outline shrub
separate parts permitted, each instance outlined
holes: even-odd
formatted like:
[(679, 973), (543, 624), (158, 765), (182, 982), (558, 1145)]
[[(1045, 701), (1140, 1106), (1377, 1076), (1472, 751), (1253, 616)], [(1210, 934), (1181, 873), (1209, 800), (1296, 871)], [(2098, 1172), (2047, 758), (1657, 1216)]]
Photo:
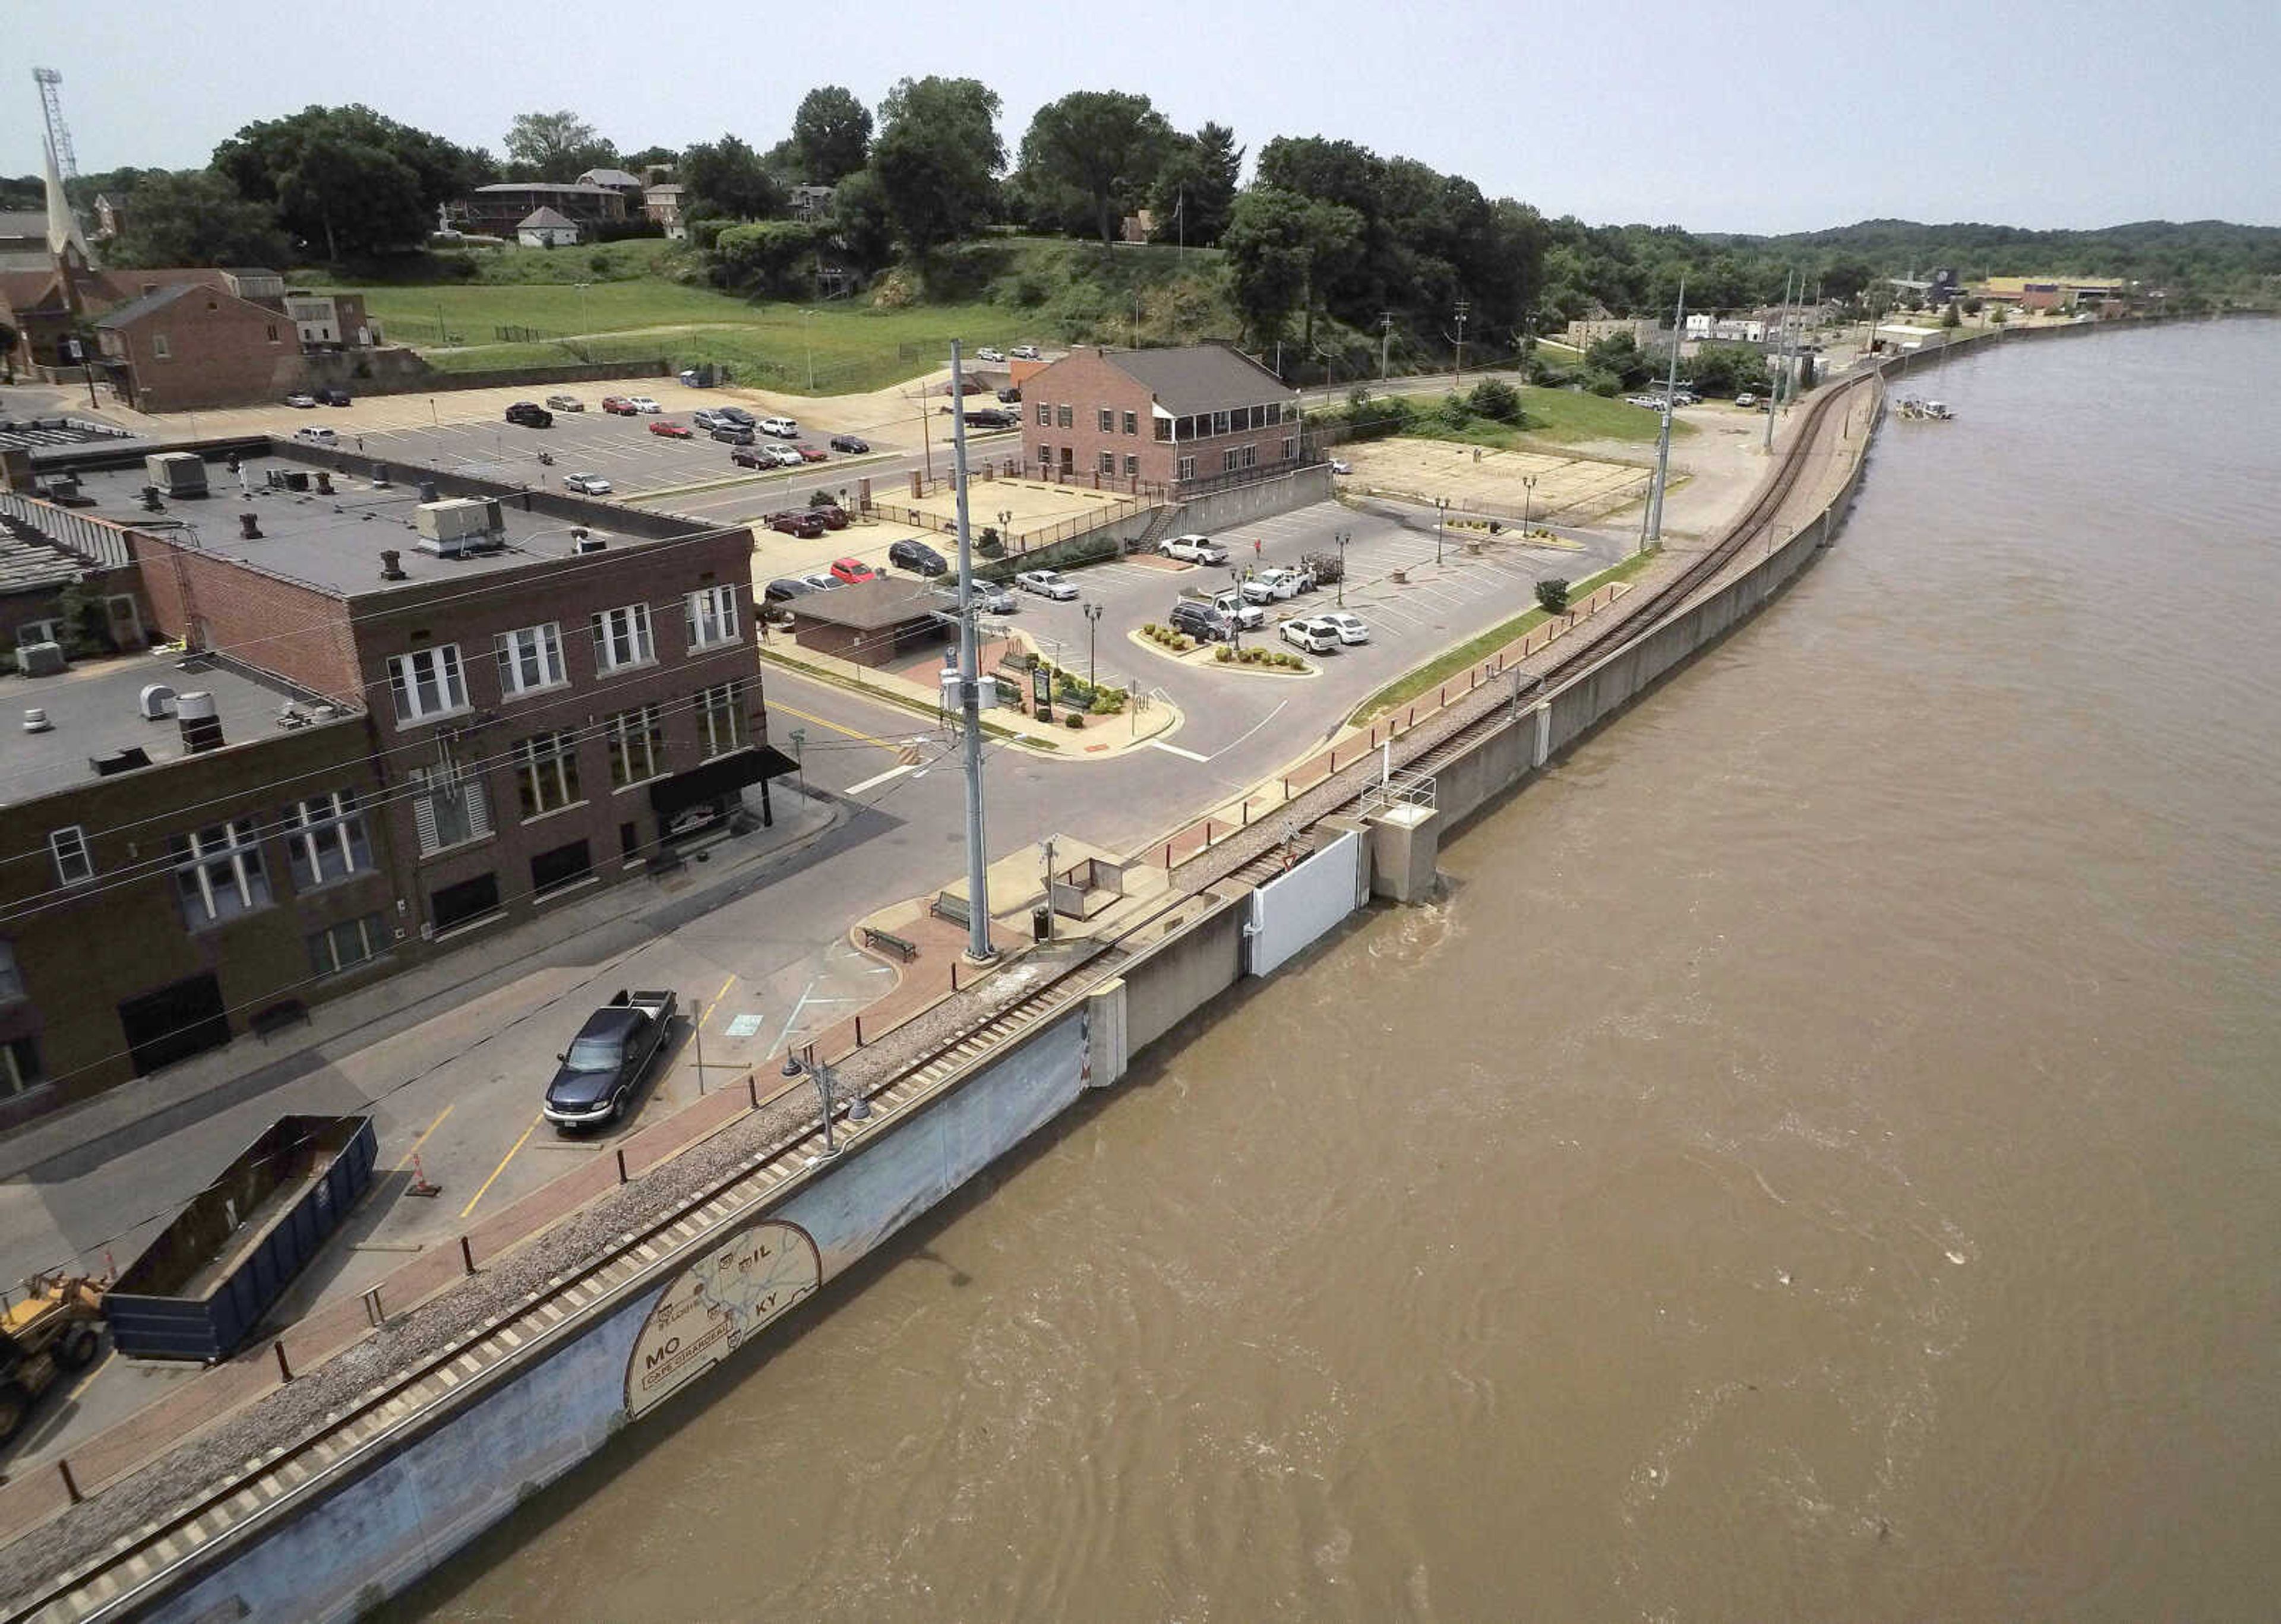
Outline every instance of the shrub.
[(1567, 607), (1570, 583), (1564, 578), (1548, 577), (1536, 582), (1535, 593), (1538, 603), (1550, 614), (1557, 615), (1564, 613)]
[(1231, 663), (1236, 659), (1235, 651), (1228, 646), (1221, 645), (1215, 650), (1215, 660), (1220, 663)]
[(1521, 418), (1521, 403), (1518, 391), (1509, 384), (1498, 379), (1484, 379), (1470, 392), (1469, 404), (1472, 410), (1481, 416), (1498, 421), (1510, 423), (1517, 421)]
[(1119, 697), (1116, 697), (1107, 691), (1096, 690), (1089, 708), (1089, 713), (1094, 715), (1113, 715), (1120, 713), (1124, 708), (1124, 700)]
[(1613, 373), (1603, 368), (1595, 367), (1587, 369), (1581, 382), (1584, 390), (1597, 396), (1612, 399), (1622, 391), (1621, 380)]
[(1470, 421), (1473, 413), (1465, 398), (1453, 391), (1445, 398), (1440, 407), (1440, 414), (1451, 428), (1463, 429)]
[(1081, 712), (1071, 711), (1066, 714), (1064, 725), (1071, 730), (1081, 730), (1085, 724), (1085, 716)]

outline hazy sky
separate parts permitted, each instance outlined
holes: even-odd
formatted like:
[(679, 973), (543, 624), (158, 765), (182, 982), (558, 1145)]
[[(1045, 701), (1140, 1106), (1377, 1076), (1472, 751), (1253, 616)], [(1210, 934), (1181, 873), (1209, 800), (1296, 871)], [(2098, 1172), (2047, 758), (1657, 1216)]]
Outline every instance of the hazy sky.
[(2085, 0), (2053, 10), (1921, 1), (1914, 5), (1686, 4), (1681, 0), (1535, 6), (1520, 0), (1317, 0), (1265, 5), (1200, 0), (1070, 6), (846, 0), (806, 7), (680, 0), (328, 0), (313, 10), (246, 0), (146, 0), (134, 7), (22, 3), (8, 8), (9, 77), (0, 87), (0, 172), (36, 171), (40, 123), (31, 65), (57, 67), (81, 169), (199, 164), (241, 124), (317, 103), (365, 102), (388, 115), (495, 151), (514, 112), (573, 107), (622, 146), (682, 145), (731, 131), (763, 148), (785, 134), (799, 98), (816, 83), (843, 82), (872, 106), (898, 78), (932, 73), (977, 76), (1001, 94), (1009, 152), (1038, 104), (1077, 88), (1143, 91), (1182, 128), (1218, 119), (1252, 151), (1274, 135), (1327, 135), (1414, 158), (1558, 215), (1772, 233), (1882, 216), (2076, 228), (2160, 217), (2281, 224), (2281, 6), (2273, 0)]

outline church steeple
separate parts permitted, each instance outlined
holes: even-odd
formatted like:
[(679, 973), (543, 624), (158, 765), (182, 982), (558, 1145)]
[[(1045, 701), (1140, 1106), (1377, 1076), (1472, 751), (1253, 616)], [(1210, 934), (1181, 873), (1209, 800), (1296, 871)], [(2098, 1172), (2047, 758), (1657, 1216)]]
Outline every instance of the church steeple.
[(90, 256), (65, 189), (58, 162), (52, 141), (43, 137), (48, 245), (61, 267), (73, 257), (66, 251), (75, 251), (76, 264), (82, 268), (89, 263)]

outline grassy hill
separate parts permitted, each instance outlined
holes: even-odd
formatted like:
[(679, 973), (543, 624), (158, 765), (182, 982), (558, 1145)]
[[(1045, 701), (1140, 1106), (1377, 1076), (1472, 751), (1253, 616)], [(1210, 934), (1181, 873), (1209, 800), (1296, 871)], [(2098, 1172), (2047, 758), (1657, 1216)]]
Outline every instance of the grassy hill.
[(974, 345), (1135, 340), (1152, 344), (1233, 334), (1237, 327), (1218, 251), (1123, 245), (1106, 261), (1099, 246), (1060, 239), (995, 237), (947, 250), (923, 277), (904, 267), (887, 271), (856, 298), (807, 304), (750, 298), (713, 288), (701, 254), (657, 239), (554, 250), (515, 248), (451, 250), (353, 275), (295, 272), (295, 284), (359, 290), (390, 341), (417, 347), (432, 365), (447, 371), (665, 356), (678, 367), (708, 361), (728, 365), (738, 381), (796, 393), (849, 393), (875, 390), (945, 364), (953, 336)]

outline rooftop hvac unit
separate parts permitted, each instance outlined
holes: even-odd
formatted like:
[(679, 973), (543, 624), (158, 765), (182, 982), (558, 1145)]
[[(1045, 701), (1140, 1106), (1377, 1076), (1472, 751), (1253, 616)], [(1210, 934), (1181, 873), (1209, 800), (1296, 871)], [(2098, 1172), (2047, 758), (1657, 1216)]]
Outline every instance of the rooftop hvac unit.
[(211, 692), (195, 691), (179, 693), (176, 700), (178, 724), (185, 754), (197, 754), (220, 747), (224, 742), (222, 727), (218, 716), (218, 708)]
[(17, 651), (19, 670), (29, 677), (58, 675), (66, 669), (66, 656), (61, 646), (52, 641), (21, 644)]
[(151, 684), (144, 685), (140, 692), (138, 706), (141, 715), (147, 720), (160, 720), (171, 714), (176, 697), (176, 689), (163, 684)]
[(581, 536), (574, 540), (574, 553), (577, 554), (596, 553), (606, 550), (607, 544), (604, 539), (587, 536)]
[(496, 504), (468, 499), (450, 499), (420, 504), (415, 510), (415, 528), (420, 537), (419, 548), (447, 558), (499, 549), (505, 544), (503, 515), (496, 512)]
[(155, 452), (145, 457), (145, 471), (148, 482), (171, 496), (206, 495), (208, 484), (205, 465), (197, 454), (189, 452)]

